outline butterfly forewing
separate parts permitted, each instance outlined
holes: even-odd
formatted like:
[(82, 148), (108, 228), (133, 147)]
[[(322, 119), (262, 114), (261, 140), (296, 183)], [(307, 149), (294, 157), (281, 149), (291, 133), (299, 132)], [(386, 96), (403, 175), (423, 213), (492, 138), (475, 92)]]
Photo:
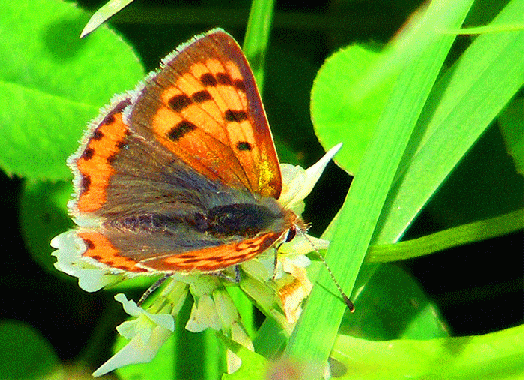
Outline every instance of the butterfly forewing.
[(79, 212), (88, 213), (95, 212), (101, 209), (107, 202), (107, 189), (111, 177), (114, 173), (111, 163), (112, 158), (115, 157), (128, 133), (128, 128), (123, 121), (122, 111), (130, 104), (130, 99), (126, 97), (116, 101), (103, 113), (103, 117), (93, 122), (78, 152), (69, 159), (68, 163), (75, 174), (75, 186), (78, 196), (72, 211), (76, 216)]
[[(165, 59), (160, 72), (148, 78), (137, 96), (129, 117), (130, 128), (146, 136), (152, 136), (190, 166), (210, 179), (218, 180), (231, 187), (241, 188), (266, 196), (278, 198), (281, 190), (281, 179), (278, 161), (266, 117), (251, 70), (238, 44), (224, 31), (215, 31), (191, 41), (177, 50)], [(223, 166), (227, 161), (227, 171)]]

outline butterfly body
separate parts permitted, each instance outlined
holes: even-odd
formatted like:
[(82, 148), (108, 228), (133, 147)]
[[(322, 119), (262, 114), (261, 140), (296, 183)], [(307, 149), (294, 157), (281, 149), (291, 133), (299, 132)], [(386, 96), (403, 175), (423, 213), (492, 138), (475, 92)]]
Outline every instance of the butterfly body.
[(109, 268), (134, 273), (148, 273), (198, 270), (204, 272), (219, 271), (255, 257), (301, 225), (301, 221), (293, 212), (282, 207), (278, 202), (282, 186), (280, 169), (266, 117), (249, 65), (235, 41), (223, 31), (214, 30), (183, 45), (165, 59), (160, 70), (149, 75), (134, 92), (119, 97), (92, 123), (77, 153), (68, 160), (75, 175), (76, 198), (68, 206), (78, 225), (77, 236), (81, 238), (85, 246), (83, 257)]

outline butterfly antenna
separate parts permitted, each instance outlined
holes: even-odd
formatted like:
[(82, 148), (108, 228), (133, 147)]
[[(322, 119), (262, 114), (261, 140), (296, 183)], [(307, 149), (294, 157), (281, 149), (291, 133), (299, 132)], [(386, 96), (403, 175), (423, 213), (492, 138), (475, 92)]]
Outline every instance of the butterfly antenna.
[(306, 233), (303, 234), (306, 239), (310, 244), (317, 255), (327, 270), (332, 280), (336, 286), (342, 297), (344, 302), (350, 311), (350, 312), (354, 312), (355, 308), (354, 304), (343, 290), (334, 275), (329, 266), (322, 255), (319, 253), (312, 240), (308, 237)]

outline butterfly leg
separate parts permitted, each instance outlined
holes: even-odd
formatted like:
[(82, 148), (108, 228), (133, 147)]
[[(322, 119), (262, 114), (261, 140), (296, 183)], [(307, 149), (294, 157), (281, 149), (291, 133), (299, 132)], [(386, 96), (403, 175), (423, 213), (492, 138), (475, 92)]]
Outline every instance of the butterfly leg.
[(154, 283), (144, 292), (140, 298), (137, 303), (137, 306), (141, 306), (151, 294), (163, 284), (165, 280), (167, 280), (171, 275), (170, 273), (166, 273)]
[(273, 269), (273, 273), (272, 280), (274, 281), (276, 278), (277, 273), (278, 255), (279, 250), (282, 245), (293, 240), (297, 233), (297, 229), (293, 226), (286, 232), (283, 239), (276, 245), (275, 249), (275, 253)]
[(223, 271), (215, 272), (210, 272), (209, 274), (226, 280), (232, 282), (236, 284), (239, 284), (241, 280), (241, 275), (240, 266), (235, 264), (234, 268), (235, 276), (233, 277), (227, 274)]
[(280, 244), (278, 248), (275, 250), (274, 260), (273, 265), (273, 271), (272, 280), (274, 281), (276, 278), (277, 274), (278, 256), (278, 249), (279, 248), (281, 244)]
[(239, 265), (235, 265), (234, 269), (235, 273), (235, 281), (238, 285), (240, 283), (241, 279), (241, 274), (240, 267)]

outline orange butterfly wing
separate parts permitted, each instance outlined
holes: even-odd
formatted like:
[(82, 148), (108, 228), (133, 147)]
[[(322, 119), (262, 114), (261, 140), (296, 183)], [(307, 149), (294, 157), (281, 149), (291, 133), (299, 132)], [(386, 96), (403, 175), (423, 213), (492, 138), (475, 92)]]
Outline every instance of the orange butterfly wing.
[(69, 206), (81, 227), (77, 233), (87, 246), (83, 255), (110, 267), (130, 272), (179, 271), (215, 271), (250, 259), (270, 247), (283, 233), (294, 225), (297, 216), (291, 211), (282, 209), (276, 201), (281, 191), (281, 173), (271, 134), (252, 73), (242, 52), (232, 37), (220, 30), (215, 30), (180, 47), (163, 61), (163, 66), (159, 72), (151, 74), (133, 95), (118, 98), (92, 124), (78, 152), (68, 161), (75, 174), (77, 200)]
[(240, 48), (233, 38), (221, 30), (215, 30), (201, 37), (197, 37), (176, 50), (164, 60), (160, 72), (149, 77), (133, 100), (134, 106), (128, 116), (128, 124), (138, 133), (145, 136), (151, 136), (195, 170), (210, 179), (220, 181), (228, 186), (275, 198), (279, 197), (281, 190), (281, 177), (279, 164), (264, 110), (251, 70)]
[(123, 111), (130, 103), (130, 99), (126, 97), (115, 102), (102, 112), (103, 117), (92, 122), (77, 153), (69, 157), (68, 164), (75, 174), (75, 188), (79, 196), (72, 210), (72, 214), (97, 212), (107, 203), (107, 190), (110, 179), (116, 172), (111, 164), (112, 158), (116, 156), (121, 148), (120, 146), (125, 140), (129, 132), (128, 126), (123, 121)]

